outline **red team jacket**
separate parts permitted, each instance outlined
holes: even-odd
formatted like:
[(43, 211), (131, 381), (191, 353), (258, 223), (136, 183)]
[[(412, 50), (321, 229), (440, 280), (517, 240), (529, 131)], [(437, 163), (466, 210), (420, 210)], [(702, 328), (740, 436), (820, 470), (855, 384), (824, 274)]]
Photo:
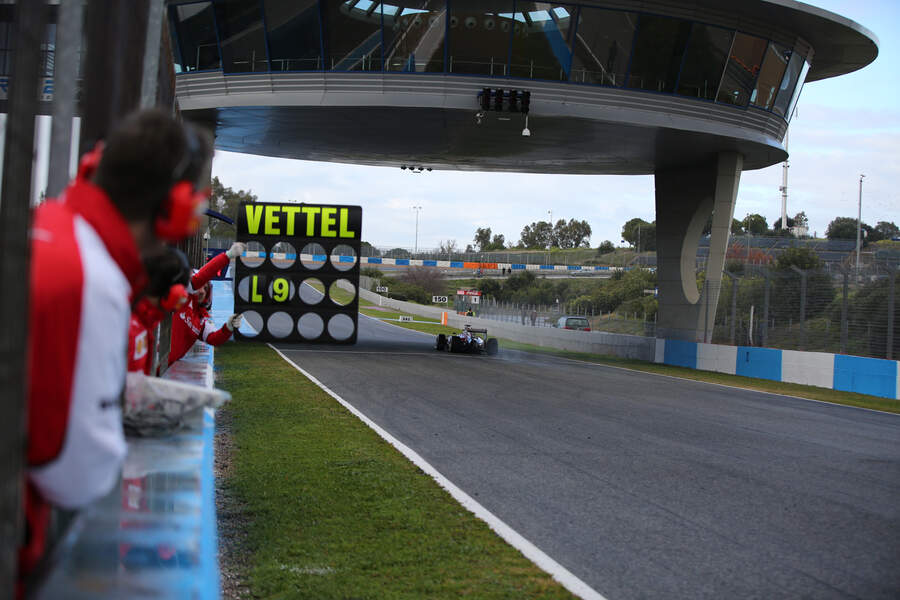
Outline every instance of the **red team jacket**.
[[(171, 347), (169, 355), (169, 365), (183, 357), (195, 343), (199, 339), (213, 346), (218, 346), (227, 341), (231, 336), (232, 332), (224, 325), (220, 328), (216, 329), (205, 306), (199, 305), (196, 298), (192, 293), (185, 307), (173, 317)], [(225, 253), (221, 253), (212, 259), (192, 276), (190, 293), (200, 289), (208, 284), (215, 275), (228, 265), (229, 259)], [(207, 306), (211, 298), (211, 289), (207, 294)]]
[(101, 189), (81, 180), (67, 188), (62, 202), (50, 201), (36, 208), (31, 233), (31, 246), (28, 365), (27, 478), (25, 505), (27, 527), (25, 545), (20, 550), (20, 571), (27, 574), (43, 555), (51, 504), (68, 509), (79, 508), (109, 492), (116, 483), (126, 450), (119, 400), (126, 370), (126, 348), (131, 310), (130, 298), (145, 285), (146, 275), (128, 225)]

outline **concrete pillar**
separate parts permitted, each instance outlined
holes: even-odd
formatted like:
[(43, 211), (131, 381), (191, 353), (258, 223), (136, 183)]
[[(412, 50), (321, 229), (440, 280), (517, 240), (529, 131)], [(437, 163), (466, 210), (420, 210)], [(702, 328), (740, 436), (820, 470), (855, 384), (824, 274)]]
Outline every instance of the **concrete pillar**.
[[(711, 341), (725, 258), (743, 161), (743, 156), (735, 153), (722, 153), (706, 164), (655, 173), (659, 306), (658, 337), (696, 341)], [(700, 236), (711, 213), (712, 227), (705, 282), (701, 293), (696, 282), (695, 262)]]

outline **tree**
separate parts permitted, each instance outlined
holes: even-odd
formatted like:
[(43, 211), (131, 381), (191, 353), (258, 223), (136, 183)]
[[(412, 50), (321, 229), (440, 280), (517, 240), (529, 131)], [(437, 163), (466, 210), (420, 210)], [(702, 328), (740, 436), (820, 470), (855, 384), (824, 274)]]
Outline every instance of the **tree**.
[(808, 228), (809, 224), (808, 222), (808, 218), (804, 211), (802, 211), (797, 213), (794, 217), (794, 226), (799, 227)]
[(743, 227), (746, 232), (755, 235), (764, 235), (768, 230), (768, 225), (765, 218), (761, 215), (757, 214), (747, 214), (742, 223)]
[[(826, 230), (826, 237), (829, 239), (851, 239), (855, 240), (857, 235), (857, 219), (849, 217), (838, 217), (830, 222)], [(869, 226), (863, 224), (864, 229)]]
[(454, 253), (458, 253), (458, 248), (456, 240), (448, 240), (439, 242), (439, 247), (438, 251), (440, 255), (447, 255), (449, 259), (449, 257)]
[[(773, 222), (772, 229), (777, 232), (783, 228), (781, 222), (781, 217), (779, 217)], [(790, 217), (786, 217), (787, 225), (787, 229), (795, 226), (795, 220)]]
[[(229, 187), (225, 187), (216, 176), (212, 178), (210, 205), (211, 209), (237, 221), (238, 209), (241, 202), (254, 202), (258, 199), (252, 192), (243, 190), (235, 191)], [(209, 232), (211, 237), (232, 240), (236, 237), (236, 227), (216, 218), (209, 217)]]
[[(900, 228), (893, 222), (879, 221), (876, 225), (873, 231), (873, 234), (877, 235), (879, 239), (885, 239), (889, 240), (900, 235)], [(871, 241), (879, 241), (874, 239)]]
[[(742, 222), (738, 220), (733, 218), (731, 225), (731, 233), (735, 235), (742, 235), (745, 233)], [(702, 232), (703, 235), (710, 235), (712, 227), (712, 216), (711, 214)]]
[(611, 253), (615, 251), (615, 247), (613, 243), (609, 240), (605, 240), (599, 245), (597, 253), (599, 255)]
[[(639, 218), (632, 218), (623, 225), (622, 232), (622, 238), (631, 245), (636, 248), (639, 246), (639, 238), (643, 237), (641, 234), (646, 231), (650, 223), (647, 222)], [(643, 249), (643, 242), (640, 245)]]
[(520, 235), (520, 240), (519, 245), (527, 249), (546, 249), (550, 247), (552, 240), (553, 228), (550, 223), (543, 221), (538, 221), (524, 227)]
[(568, 247), (574, 248), (583, 247), (589, 247), (589, 240), (592, 233), (592, 229), (586, 220), (577, 221), (571, 218), (567, 226), (569, 239), (567, 240), (572, 244)]
[(474, 240), (473, 240), (479, 252), (483, 252), (488, 251), (491, 244), (491, 235), (492, 233), (491, 228), (479, 228), (475, 232)]
[(498, 250), (502, 250), (506, 248), (505, 236), (502, 234), (494, 234), (490, 244), (489, 250), (494, 251)]

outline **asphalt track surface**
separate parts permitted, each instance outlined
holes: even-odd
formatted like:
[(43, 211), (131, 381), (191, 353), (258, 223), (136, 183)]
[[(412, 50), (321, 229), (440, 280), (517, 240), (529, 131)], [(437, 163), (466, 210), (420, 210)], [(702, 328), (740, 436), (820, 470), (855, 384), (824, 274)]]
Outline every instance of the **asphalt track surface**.
[(360, 316), (358, 342), (355, 346), (276, 345), (284, 354), (421, 456), (456, 485), (609, 600), (645, 598), (900, 598), (900, 416), (582, 363), (544, 355), (502, 350), (497, 357), (454, 355), (433, 351), (433, 337)]

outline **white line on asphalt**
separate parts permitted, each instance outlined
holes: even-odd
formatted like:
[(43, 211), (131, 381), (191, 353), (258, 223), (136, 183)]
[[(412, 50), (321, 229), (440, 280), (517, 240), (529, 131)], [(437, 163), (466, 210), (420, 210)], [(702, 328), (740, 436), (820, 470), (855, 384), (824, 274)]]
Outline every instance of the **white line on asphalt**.
[(572, 593), (586, 600), (606, 600), (604, 597), (526, 539), (445, 477), (416, 452), (398, 440), (286, 356), (271, 344), (266, 344), (288, 363), (327, 393), (395, 448), (414, 464), (430, 476), (455, 499), (463, 506), (489, 525), (501, 538), (518, 550), (536, 565), (545, 571)]

